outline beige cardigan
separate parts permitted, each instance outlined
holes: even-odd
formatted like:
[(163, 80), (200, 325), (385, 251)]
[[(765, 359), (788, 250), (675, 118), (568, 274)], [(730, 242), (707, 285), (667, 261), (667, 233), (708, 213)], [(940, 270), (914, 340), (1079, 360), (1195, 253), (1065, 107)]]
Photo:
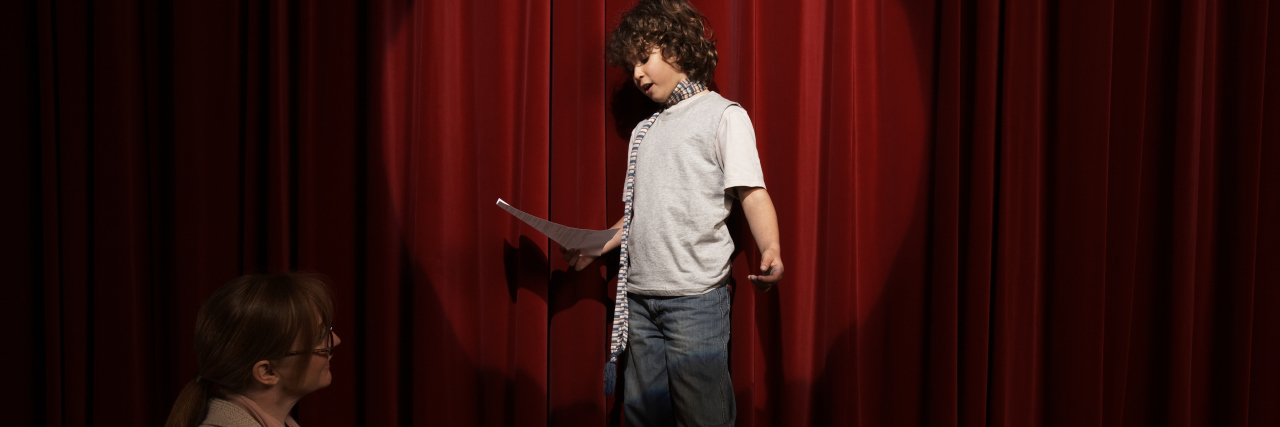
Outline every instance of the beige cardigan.
[(262, 427), (249, 413), (235, 404), (226, 400), (218, 398), (211, 398), (209, 401), (208, 414), (199, 427)]

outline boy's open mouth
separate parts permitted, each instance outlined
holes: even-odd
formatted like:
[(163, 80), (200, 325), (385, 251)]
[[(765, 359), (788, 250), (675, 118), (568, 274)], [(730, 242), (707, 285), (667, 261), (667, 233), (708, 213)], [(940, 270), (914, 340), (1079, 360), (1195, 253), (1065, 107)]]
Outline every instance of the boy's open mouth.
[(642, 91), (645, 93), (649, 93), (650, 90), (654, 84), (652, 83), (648, 83), (650, 84), (646, 84), (642, 85)]

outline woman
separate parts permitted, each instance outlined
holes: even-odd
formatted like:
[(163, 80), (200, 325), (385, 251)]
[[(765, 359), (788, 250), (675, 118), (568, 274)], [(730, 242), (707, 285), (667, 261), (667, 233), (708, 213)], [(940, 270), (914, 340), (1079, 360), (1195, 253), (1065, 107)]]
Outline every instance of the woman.
[(332, 303), (328, 286), (320, 276), (306, 273), (279, 275), (247, 275), (236, 279), (217, 290), (204, 304), (197, 315), (195, 340), (198, 374), (181, 392), (166, 423), (168, 427), (219, 426), (228, 427), (298, 427), (289, 413), (298, 400), (309, 393), (329, 385), (332, 380), (329, 365), (333, 350), (342, 341), (332, 330)]

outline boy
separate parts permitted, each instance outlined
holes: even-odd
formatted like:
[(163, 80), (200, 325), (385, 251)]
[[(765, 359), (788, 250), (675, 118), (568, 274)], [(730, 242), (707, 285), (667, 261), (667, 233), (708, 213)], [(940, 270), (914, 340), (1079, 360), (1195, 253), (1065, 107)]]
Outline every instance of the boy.
[[(734, 200), (739, 200), (761, 252), (761, 274), (748, 277), (759, 290), (768, 291), (783, 275), (776, 214), (764, 184), (750, 119), (742, 107), (706, 89), (718, 57), (702, 21), (706, 18), (683, 0), (641, 0), (623, 19), (608, 41), (607, 56), (611, 64), (630, 71), (634, 85), (663, 109), (633, 129), (623, 216), (612, 228), (621, 230), (603, 249), (622, 248), (610, 359), (606, 367), (606, 393), (612, 393), (617, 357), (629, 345), (624, 395), (627, 425), (732, 425), (737, 414), (727, 363), (730, 328), (728, 283), (734, 246), (725, 224)], [(583, 269), (596, 259), (570, 250), (564, 256), (576, 270)]]

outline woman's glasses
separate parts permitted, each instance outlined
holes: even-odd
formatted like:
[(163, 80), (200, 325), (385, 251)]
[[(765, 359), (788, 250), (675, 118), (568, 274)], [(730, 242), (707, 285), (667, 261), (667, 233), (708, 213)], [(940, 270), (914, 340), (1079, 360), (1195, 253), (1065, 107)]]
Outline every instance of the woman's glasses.
[(332, 325), (327, 332), (328, 335), (324, 343), (326, 347), (311, 350), (309, 351), (292, 351), (284, 355), (284, 357), (293, 356), (308, 353), (313, 353), (321, 356), (328, 357), (332, 356), (334, 348)]

